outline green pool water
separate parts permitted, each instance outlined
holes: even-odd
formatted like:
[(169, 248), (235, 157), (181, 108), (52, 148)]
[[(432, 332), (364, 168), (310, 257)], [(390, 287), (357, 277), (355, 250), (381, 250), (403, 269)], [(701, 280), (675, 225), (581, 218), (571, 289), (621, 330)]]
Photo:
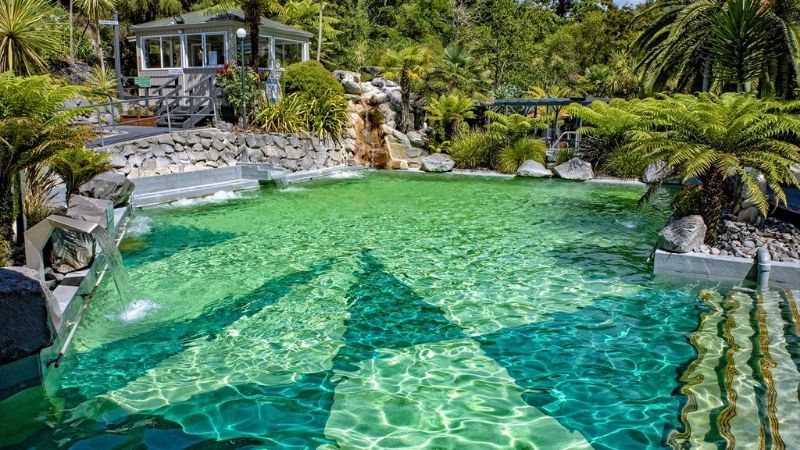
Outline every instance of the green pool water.
[(652, 279), (646, 258), (667, 215), (664, 196), (640, 214), (634, 210), (641, 188), (558, 181), (375, 173), (351, 178), (315, 181), (280, 190), (270, 187), (223, 201), (190, 202), (137, 212), (122, 252), (139, 302), (121, 306), (112, 285), (104, 283), (95, 295), (48, 400), (36, 403), (25, 426), (0, 425), (0, 434), (19, 447), (94, 449), (119, 448), (312, 448), (607, 449), (668, 447), (668, 434), (681, 428), (681, 374), (698, 353), (689, 341), (705, 308), (698, 298), (698, 286)]

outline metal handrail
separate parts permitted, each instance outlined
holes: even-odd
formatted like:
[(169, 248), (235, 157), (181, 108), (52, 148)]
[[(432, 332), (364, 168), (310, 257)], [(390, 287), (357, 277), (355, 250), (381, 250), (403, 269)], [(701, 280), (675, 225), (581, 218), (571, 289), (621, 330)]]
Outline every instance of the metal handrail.
[(213, 117), (213, 121), (216, 125), (218, 121), (218, 110), (217, 103), (211, 95), (205, 96), (177, 96), (158, 96), (142, 97), (131, 99), (119, 99), (111, 102), (93, 103), (84, 106), (80, 105), (68, 109), (79, 109), (88, 110), (95, 109), (95, 113), (97, 117), (97, 126), (100, 132), (100, 146), (105, 145), (103, 136), (104, 126), (100, 116), (102, 108), (107, 108), (112, 117), (112, 123), (108, 128), (113, 129), (120, 125), (125, 125), (115, 120), (115, 112), (117, 107), (123, 104), (148, 102), (154, 100), (161, 102), (166, 105), (166, 110), (162, 113), (166, 114), (169, 133), (172, 132), (172, 126), (170, 112), (170, 101), (175, 100), (179, 101), (185, 99), (193, 100), (196, 99), (203, 99), (202, 105), (206, 100), (213, 111), (209, 113), (200, 114), (196, 112), (198, 109), (191, 111), (190, 115), (197, 116)]

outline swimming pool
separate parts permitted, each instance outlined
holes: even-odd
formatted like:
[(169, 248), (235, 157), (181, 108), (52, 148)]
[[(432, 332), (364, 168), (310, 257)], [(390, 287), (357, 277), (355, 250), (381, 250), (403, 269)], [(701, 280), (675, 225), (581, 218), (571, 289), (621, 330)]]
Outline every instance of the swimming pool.
[[(640, 214), (634, 208), (642, 190), (632, 187), (544, 180), (373, 173), (350, 177), (175, 204), (137, 212), (122, 248), (137, 300), (133, 305), (120, 305), (113, 287), (106, 282), (95, 295), (49, 401), (27, 401), (25, 427), (0, 424), (0, 437), (21, 446), (80, 448), (281, 448), (541, 448), (664, 448), (685, 430), (693, 383), (685, 374), (702, 369), (707, 351), (692, 337), (724, 335), (701, 325), (722, 323), (736, 312), (719, 298), (720, 317), (698, 284), (653, 279), (646, 261), (654, 237), (668, 216), (665, 196)], [(797, 362), (797, 342), (790, 339), (784, 347)], [(721, 442), (725, 434), (711, 429), (704, 440)], [(724, 378), (725, 365), (717, 361), (711, 372)]]

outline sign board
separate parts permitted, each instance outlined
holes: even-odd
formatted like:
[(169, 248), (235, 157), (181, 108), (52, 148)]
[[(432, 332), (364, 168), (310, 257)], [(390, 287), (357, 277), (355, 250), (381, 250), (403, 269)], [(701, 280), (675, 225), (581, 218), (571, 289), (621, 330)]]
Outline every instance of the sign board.
[(168, 70), (168, 75), (172, 76), (176, 76), (183, 75), (184, 73), (182, 68), (174, 68)]
[(120, 25), (118, 24), (120, 23), (116, 20), (100, 20), (98, 21), (99, 25), (114, 26)]
[(139, 77), (135, 77), (134, 80), (134, 84), (139, 87), (143, 88), (147, 88), (151, 87), (151, 80), (149, 76), (143, 76)]

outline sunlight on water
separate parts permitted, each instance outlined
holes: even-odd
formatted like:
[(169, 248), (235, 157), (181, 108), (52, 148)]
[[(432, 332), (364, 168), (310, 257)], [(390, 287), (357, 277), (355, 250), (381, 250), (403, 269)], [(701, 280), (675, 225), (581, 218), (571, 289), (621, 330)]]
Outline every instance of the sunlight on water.
[(148, 300), (134, 300), (122, 312), (119, 317), (123, 322), (132, 322), (140, 320), (146, 316), (150, 312), (158, 308), (157, 304)]

